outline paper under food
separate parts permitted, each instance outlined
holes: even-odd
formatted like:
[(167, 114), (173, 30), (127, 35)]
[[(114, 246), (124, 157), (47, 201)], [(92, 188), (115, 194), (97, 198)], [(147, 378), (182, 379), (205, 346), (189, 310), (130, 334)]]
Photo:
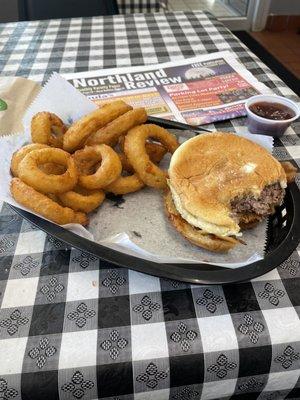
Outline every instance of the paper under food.
[[(227, 254), (216, 254), (194, 246), (187, 241), (171, 226), (164, 212), (163, 198), (160, 192), (151, 188), (145, 188), (138, 192), (126, 195), (121, 199), (107, 199), (97, 211), (90, 214), (90, 224), (86, 229), (79, 225), (68, 225), (64, 227), (79, 235), (111, 248), (146, 259), (162, 263), (208, 263), (222, 265), (229, 268), (235, 268), (263, 258), (266, 235), (266, 222), (260, 223), (256, 228), (243, 233), (243, 239), (248, 245), (238, 245)], [(11, 178), (10, 171), (10, 160), (14, 151), (31, 142), (30, 135), (30, 122), (33, 115), (40, 111), (48, 111), (56, 113), (65, 123), (69, 124), (89, 112), (95, 109), (96, 105), (79, 92), (62, 77), (54, 73), (26, 112), (24, 118), (24, 133), (1, 137), (0, 156), (1, 162), (0, 166), (1, 174), (0, 199), (19, 208), (26, 209), (15, 202), (10, 194), (9, 187)], [(245, 126), (237, 128), (236, 134), (247, 137), (265, 147), (268, 151), (272, 151), (273, 141), (271, 137), (256, 135), (250, 135)], [(191, 131), (171, 131), (177, 134), (180, 142), (184, 141), (193, 136)], [(166, 156), (161, 167), (168, 167), (169, 160)]]

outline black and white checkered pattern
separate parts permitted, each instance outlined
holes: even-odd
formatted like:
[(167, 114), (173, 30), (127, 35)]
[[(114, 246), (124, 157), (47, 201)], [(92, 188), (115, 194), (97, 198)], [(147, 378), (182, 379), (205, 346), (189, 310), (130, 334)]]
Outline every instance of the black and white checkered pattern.
[[(300, 261), (298, 250), (277, 269), (250, 282), (225, 286), (198, 286), (157, 278), (114, 266), (67, 246), (34, 227), (3, 205), (0, 220), (0, 399), (18, 399), (42, 400), (55, 399), (118, 399), (122, 400), (256, 399), (300, 399)], [(296, 99), (292, 92), (220, 23), (202, 12), (89, 18), (0, 25), (0, 70), (2, 75), (22, 75), (41, 81), (45, 80), (53, 70), (62, 73), (120, 66), (156, 63), (230, 48), (254, 75), (277, 93)], [(299, 165), (299, 145), (300, 126), (298, 122), (282, 139), (275, 142), (275, 154), (280, 160), (288, 159)], [(221, 130), (245, 130), (243, 118), (215, 124)]]
[(146, 13), (157, 12), (167, 7), (166, 0), (117, 0), (119, 11), (121, 14), (142, 13)]

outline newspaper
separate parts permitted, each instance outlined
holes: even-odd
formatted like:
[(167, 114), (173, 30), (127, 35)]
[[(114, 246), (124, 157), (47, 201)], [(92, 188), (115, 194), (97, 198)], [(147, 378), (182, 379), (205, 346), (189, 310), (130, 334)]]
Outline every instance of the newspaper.
[(231, 52), (225, 51), (205, 55), (179, 61), (147, 66), (108, 69), (96, 71), (63, 75), (74, 87), (98, 105), (105, 103), (110, 99), (121, 99), (135, 107), (145, 107), (148, 114), (167, 119), (177, 120), (192, 125), (200, 125), (242, 116), (246, 114), (244, 104), (247, 99), (254, 95), (271, 93), (270, 89), (256, 79), (237, 59)]

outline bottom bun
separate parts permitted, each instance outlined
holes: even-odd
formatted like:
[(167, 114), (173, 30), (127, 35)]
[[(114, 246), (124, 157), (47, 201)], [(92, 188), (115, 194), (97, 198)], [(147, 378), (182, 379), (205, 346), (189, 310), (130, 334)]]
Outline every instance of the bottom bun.
[(230, 237), (226, 237), (222, 238), (216, 236), (212, 234), (207, 233), (200, 229), (196, 228), (183, 219), (176, 209), (173, 201), (172, 196), (169, 190), (165, 196), (165, 206), (168, 217), (172, 224), (177, 230), (180, 233), (188, 240), (192, 243), (198, 246), (214, 252), (227, 252), (240, 242), (234, 238)]

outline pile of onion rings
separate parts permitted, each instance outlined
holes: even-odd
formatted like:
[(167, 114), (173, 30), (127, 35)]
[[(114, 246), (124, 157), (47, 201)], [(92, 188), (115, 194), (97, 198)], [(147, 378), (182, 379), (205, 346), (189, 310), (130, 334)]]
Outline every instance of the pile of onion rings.
[(24, 146), (13, 154), (11, 162), (11, 194), (16, 201), (34, 212), (58, 224), (78, 223), (86, 226), (89, 221), (87, 214), (101, 206), (107, 193), (122, 195), (135, 192), (146, 186), (162, 189), (166, 187), (166, 173), (157, 166), (167, 152), (173, 153), (178, 146), (176, 138), (164, 129), (154, 125), (143, 125), (148, 118), (144, 108), (134, 109), (123, 101), (119, 100), (106, 104), (68, 126), (56, 115), (47, 111), (37, 113), (31, 120), (31, 133), (32, 143)]

